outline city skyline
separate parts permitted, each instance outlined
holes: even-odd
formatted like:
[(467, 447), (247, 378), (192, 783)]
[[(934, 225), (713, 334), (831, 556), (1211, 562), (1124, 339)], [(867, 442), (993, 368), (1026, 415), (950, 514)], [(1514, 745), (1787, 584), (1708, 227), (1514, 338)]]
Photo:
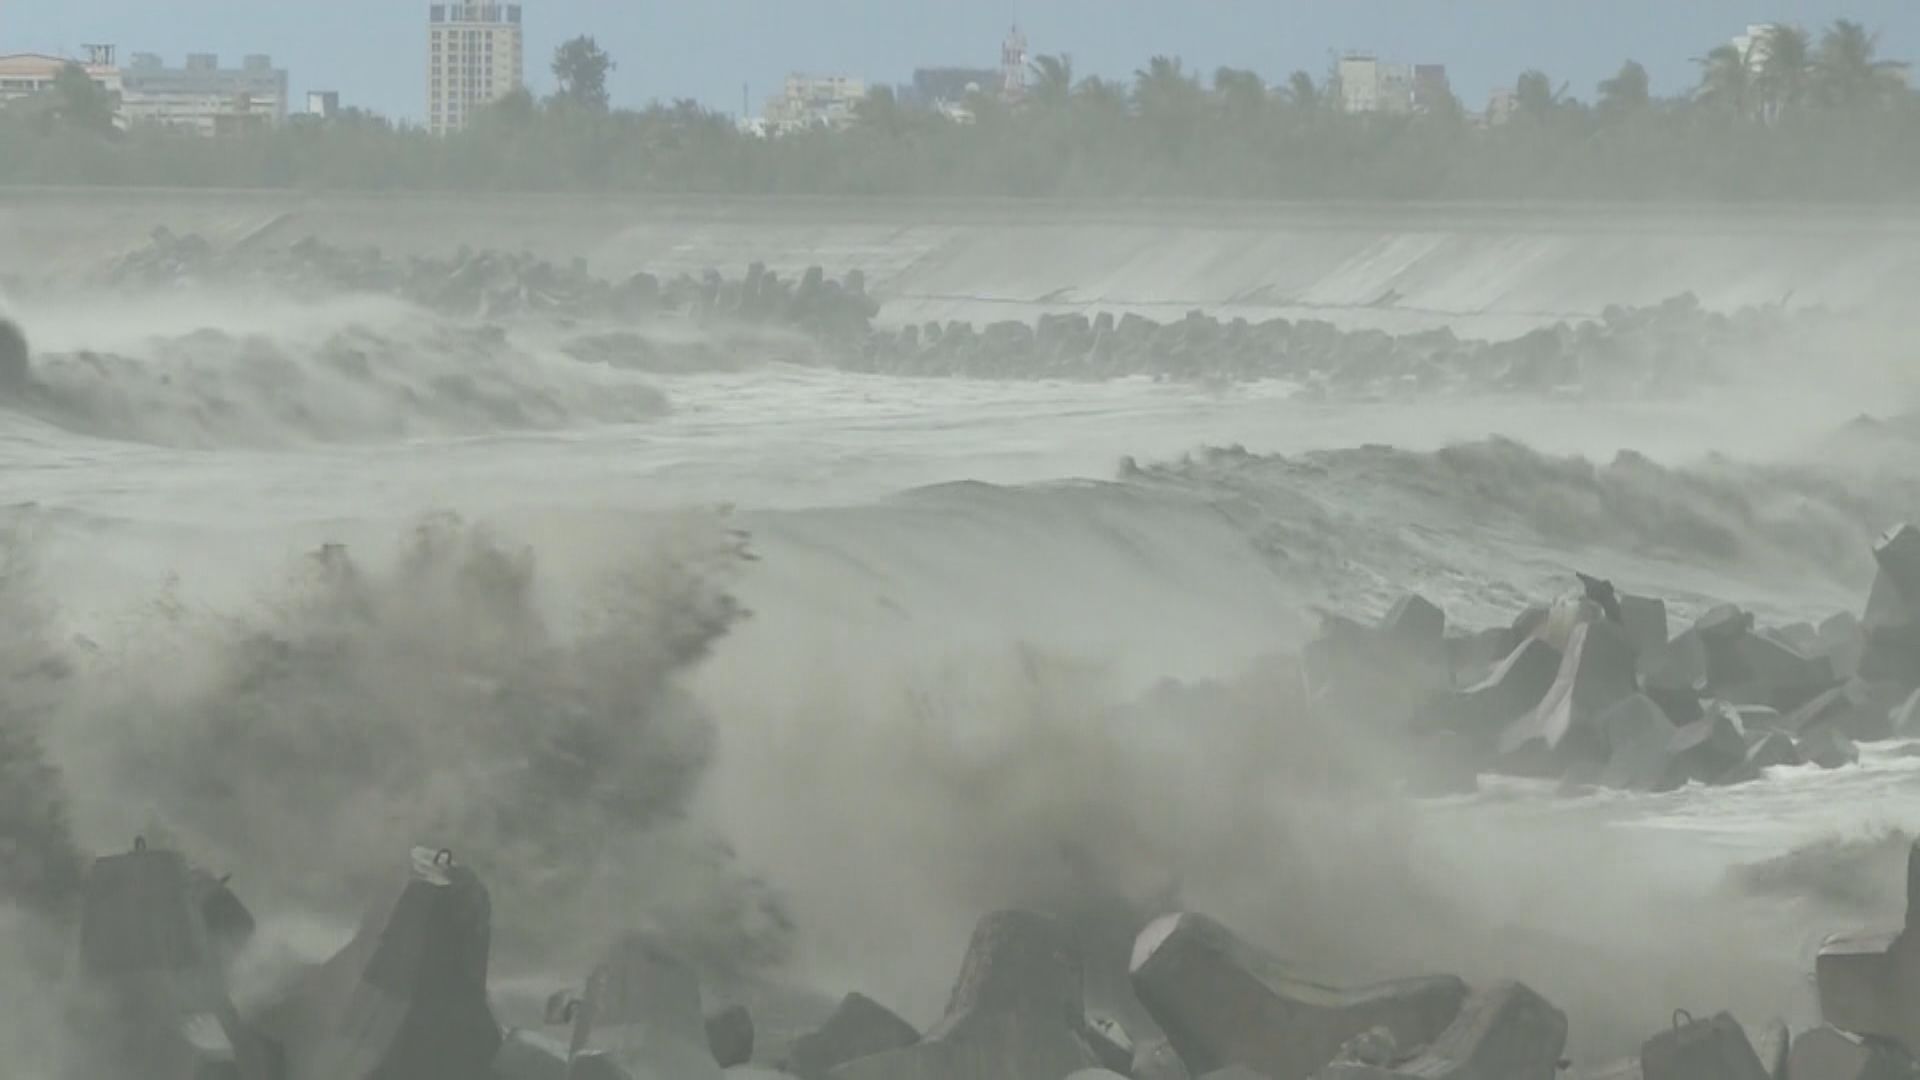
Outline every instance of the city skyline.
[[(619, 64), (608, 81), (616, 105), (689, 97), (722, 111), (739, 112), (745, 88), (753, 112), (788, 73), (848, 74), (875, 84), (905, 83), (919, 66), (994, 66), (1009, 23), (1017, 16), (1036, 54), (1069, 53), (1080, 75), (1127, 76), (1154, 54), (1181, 56), (1190, 70), (1207, 74), (1220, 65), (1253, 69), (1276, 83), (1297, 68), (1321, 78), (1341, 51), (1365, 50), (1400, 62), (1445, 64), (1461, 100), (1475, 108), (1527, 67), (1539, 67), (1582, 98), (1629, 57), (1648, 66), (1657, 93), (1677, 94), (1695, 81), (1693, 57), (1756, 22), (1793, 21), (1814, 29), (1839, 17), (1853, 18), (1881, 33), (1882, 55), (1911, 60), (1920, 50), (1920, 5), (1894, 0), (1847, 3), (1806, 0), (1785, 13), (1765, 3), (1705, 0), (1679, 8), (1640, 0), (1582, 7), (1564, 3), (1534, 9), (1522, 20), (1506, 0), (1417, 8), (1390, 0), (1355, 0), (1336, 6), (1297, 0), (1217, 0), (1191, 5), (1155, 0), (1065, 0), (1010, 2), (827, 0), (801, 8), (765, 0), (731, 0), (615, 9), (585, 0), (536, 0), (525, 5), (526, 80), (537, 94), (553, 88), (547, 60), (560, 41), (591, 33)], [(416, 124), (426, 122), (426, 2), (336, 0), (324, 24), (300, 15), (314, 8), (271, 8), (222, 0), (180, 0), (163, 11), (133, 0), (91, 0), (83, 6), (21, 8), (16, 0), (0, 0), (0, 52), (78, 53), (85, 42), (112, 41), (122, 52), (268, 54), (290, 71), (295, 101), (311, 90), (340, 90), (343, 102)], [(208, 17), (182, 19), (183, 8)]]

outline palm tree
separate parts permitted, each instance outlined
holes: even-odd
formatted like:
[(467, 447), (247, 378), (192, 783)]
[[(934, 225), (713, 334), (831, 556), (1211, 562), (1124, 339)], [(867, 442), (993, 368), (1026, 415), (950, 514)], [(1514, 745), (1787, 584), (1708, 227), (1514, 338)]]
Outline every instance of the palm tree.
[(1042, 55), (1035, 58), (1030, 64), (1035, 81), (1030, 89), (1033, 100), (1046, 107), (1053, 108), (1065, 106), (1071, 98), (1074, 85), (1072, 57), (1063, 53), (1056, 55)]
[(1228, 116), (1238, 122), (1250, 122), (1256, 120), (1265, 110), (1268, 99), (1267, 88), (1258, 75), (1251, 71), (1221, 67), (1215, 73), (1213, 83), (1215, 94)]
[(1756, 86), (1764, 105), (1766, 118), (1772, 120), (1805, 104), (1809, 95), (1812, 44), (1809, 35), (1801, 28), (1783, 25), (1770, 28), (1755, 46), (1760, 52)]
[(1283, 92), (1285, 99), (1297, 108), (1307, 110), (1316, 109), (1322, 102), (1322, 94), (1309, 73), (1303, 70), (1296, 70), (1290, 77), (1287, 85)]
[(1152, 58), (1147, 69), (1136, 71), (1134, 96), (1136, 105), (1144, 115), (1166, 118), (1182, 115), (1199, 95), (1197, 83), (1186, 74), (1181, 59), (1159, 55)]
[(1564, 84), (1557, 92), (1553, 87), (1549, 77), (1539, 70), (1528, 70), (1520, 75), (1516, 84), (1516, 106), (1519, 113), (1543, 120), (1558, 111), (1562, 104), (1565, 91)]
[(1694, 62), (1702, 67), (1702, 79), (1695, 95), (1701, 102), (1730, 111), (1737, 117), (1743, 118), (1749, 115), (1754, 97), (1754, 78), (1751, 46), (1743, 50), (1729, 44), (1717, 47)]
[(1879, 35), (1870, 33), (1859, 23), (1840, 18), (1825, 31), (1813, 63), (1814, 88), (1819, 101), (1826, 106), (1850, 109), (1881, 106), (1896, 98), (1907, 89), (1904, 62), (1875, 59)]
[(1598, 87), (1598, 108), (1603, 115), (1614, 116), (1630, 115), (1646, 109), (1651, 103), (1650, 80), (1646, 69), (1636, 61), (1628, 60), (1616, 75), (1600, 83)]
[(1113, 115), (1124, 115), (1127, 109), (1128, 101), (1127, 91), (1122, 84), (1095, 76), (1091, 76), (1079, 82), (1074, 92), (1075, 105), (1096, 114)]

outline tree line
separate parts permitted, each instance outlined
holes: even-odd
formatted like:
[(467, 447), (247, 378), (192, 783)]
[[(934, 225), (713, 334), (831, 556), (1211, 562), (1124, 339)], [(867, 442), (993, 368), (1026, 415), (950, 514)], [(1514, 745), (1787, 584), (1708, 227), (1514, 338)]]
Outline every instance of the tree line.
[(1345, 112), (1336, 70), (1319, 79), (1300, 71), (1274, 86), (1254, 72), (1224, 68), (1204, 77), (1173, 57), (1155, 56), (1127, 81), (1077, 76), (1068, 55), (1034, 59), (1026, 99), (1012, 105), (989, 93), (970, 97), (966, 120), (901, 102), (885, 87), (869, 93), (851, 125), (764, 137), (742, 131), (731, 117), (686, 100), (627, 110), (610, 106), (605, 79), (615, 62), (588, 36), (561, 45), (552, 66), (560, 90), (542, 101), (521, 90), (481, 111), (468, 129), (443, 138), (360, 111), (210, 140), (166, 130), (116, 131), (99, 89), (75, 69), (46, 94), (0, 113), (0, 183), (79, 183), (249, 187), (768, 194), (1406, 199), (1908, 199), (1920, 194), (1920, 99), (1908, 85), (1905, 65), (1878, 57), (1876, 37), (1859, 23), (1840, 19), (1817, 33), (1785, 25), (1744, 49), (1722, 44), (1698, 57), (1698, 85), (1675, 97), (1656, 97), (1644, 66), (1629, 61), (1584, 100), (1543, 72), (1530, 69), (1515, 80), (1510, 115), (1493, 125), (1444, 94), (1402, 114)]

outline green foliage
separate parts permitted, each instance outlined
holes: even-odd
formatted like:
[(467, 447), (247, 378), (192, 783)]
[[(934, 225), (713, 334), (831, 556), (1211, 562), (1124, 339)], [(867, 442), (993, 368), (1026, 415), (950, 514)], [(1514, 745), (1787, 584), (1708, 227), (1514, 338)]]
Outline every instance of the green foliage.
[(583, 35), (565, 42), (556, 51), (551, 68), (559, 84), (555, 99), (592, 112), (603, 113), (608, 111), (610, 101), (605, 79), (616, 65), (609, 55), (599, 47), (593, 36)]
[(1871, 33), (1843, 20), (1814, 37), (1789, 32), (1764, 54), (1723, 46), (1701, 57), (1698, 89), (1674, 101), (1653, 98), (1645, 69), (1631, 61), (1601, 85), (1591, 108), (1538, 70), (1519, 76), (1514, 122), (1488, 128), (1453, 101), (1425, 101), (1413, 115), (1344, 114), (1337, 81), (1298, 72), (1272, 91), (1252, 72), (1224, 69), (1203, 80), (1174, 57), (1156, 56), (1126, 84), (1096, 77), (1078, 80), (1066, 55), (1035, 58), (1028, 100), (1011, 106), (988, 92), (968, 101), (975, 122), (962, 123), (875, 91), (846, 131), (812, 130), (769, 139), (739, 131), (730, 118), (685, 100), (632, 110), (601, 107), (608, 61), (588, 37), (567, 44), (555, 59), (563, 91), (544, 103), (518, 92), (484, 110), (467, 131), (440, 139), (360, 113), (213, 140), (152, 130), (106, 140), (82, 124), (35, 122), (31, 113), (0, 114), (0, 182), (453, 190), (588, 191), (794, 195), (1424, 199), (1781, 199), (1880, 200), (1920, 196), (1920, 109), (1897, 64), (1878, 59)]

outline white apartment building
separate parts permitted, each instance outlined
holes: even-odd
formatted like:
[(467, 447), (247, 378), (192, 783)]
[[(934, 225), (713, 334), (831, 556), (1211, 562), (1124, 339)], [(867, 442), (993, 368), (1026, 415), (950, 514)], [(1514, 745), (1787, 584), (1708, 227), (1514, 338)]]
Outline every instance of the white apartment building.
[(1415, 69), (1410, 65), (1384, 63), (1374, 56), (1363, 54), (1348, 54), (1339, 60), (1337, 69), (1343, 110), (1350, 113), (1383, 113), (1403, 115), (1412, 112), (1414, 104)]
[(464, 129), (477, 111), (523, 86), (523, 46), (521, 4), (459, 3), (429, 5), (428, 124), (431, 133), (443, 135)]
[(852, 125), (857, 118), (859, 104), (868, 96), (865, 80), (843, 75), (820, 76), (793, 74), (787, 77), (781, 94), (771, 97), (764, 106), (761, 123), (755, 127), (764, 134), (779, 134), (816, 127), (844, 128)]

